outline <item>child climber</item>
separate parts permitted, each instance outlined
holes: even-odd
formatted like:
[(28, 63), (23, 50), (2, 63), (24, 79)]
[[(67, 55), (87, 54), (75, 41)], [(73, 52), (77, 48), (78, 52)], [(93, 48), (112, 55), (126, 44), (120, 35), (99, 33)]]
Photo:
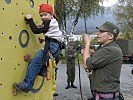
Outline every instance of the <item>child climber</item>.
[[(61, 36), (62, 34), (60, 30), (59, 29), (58, 23), (54, 17), (54, 12), (52, 6), (48, 4), (41, 4), (40, 7), (39, 12), (42, 22), (42, 24), (37, 27), (34, 22), (31, 14), (27, 14), (25, 17), (26, 20), (34, 34), (39, 34), (44, 33), (45, 39), (45, 44), (44, 48), (40, 50), (37, 54), (32, 60), (27, 69), (27, 71), (26, 75), (24, 79), (21, 83), (14, 83), (13, 86), (20, 91), (27, 93), (32, 90), (34, 83), (35, 80), (38, 74), (38, 73), (44, 66), (48, 60), (49, 58), (49, 53), (47, 52), (50, 52), (54, 58), (58, 57), (61, 52), (61, 49), (59, 43), (61, 40)], [(40, 42), (42, 42), (41, 40), (40, 38)]]

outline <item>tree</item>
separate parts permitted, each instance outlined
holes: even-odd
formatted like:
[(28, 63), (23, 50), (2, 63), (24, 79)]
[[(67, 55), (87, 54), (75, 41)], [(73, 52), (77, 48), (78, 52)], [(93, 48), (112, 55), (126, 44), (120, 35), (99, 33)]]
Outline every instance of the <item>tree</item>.
[(133, 1), (131, 0), (119, 0), (119, 2), (115, 9), (114, 14), (115, 12), (117, 23), (123, 28), (121, 29), (123, 33), (122, 35), (124, 36), (124, 39), (133, 39)]
[(56, 0), (55, 3), (55, 10), (57, 18), (58, 21), (61, 27), (65, 26), (66, 29), (66, 19), (73, 20), (75, 19), (80, 8), (80, 6), (82, 3), (83, 1), (83, 6), (82, 6), (80, 14), (80, 18), (84, 18), (85, 16), (85, 18), (90, 17), (96, 15), (100, 12), (103, 12), (103, 7), (99, 6), (99, 2), (105, 1), (103, 0)]
[(64, 24), (64, 27), (66, 27), (66, 24), (63, 23), (66, 23), (66, 16), (65, 9), (66, 11), (65, 7), (65, 3), (64, 0), (56, 0), (55, 3), (55, 13), (60, 26), (61, 29)]

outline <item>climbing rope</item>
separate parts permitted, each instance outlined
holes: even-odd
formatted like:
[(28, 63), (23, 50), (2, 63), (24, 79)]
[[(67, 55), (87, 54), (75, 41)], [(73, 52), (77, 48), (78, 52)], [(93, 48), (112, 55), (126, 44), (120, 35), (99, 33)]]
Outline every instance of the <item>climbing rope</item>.
[(84, 21), (85, 31), (86, 35), (88, 33), (87, 30), (86, 19), (85, 12), (84, 14)]
[[(80, 95), (81, 95), (81, 100), (83, 100), (82, 87), (81, 87), (81, 75), (80, 72), (82, 72), (80, 71), (80, 63), (79, 63), (79, 53), (78, 53), (77, 60), (78, 60), (78, 69), (79, 69), (79, 85), (80, 85)], [(79, 51), (78, 51), (79, 52)]]

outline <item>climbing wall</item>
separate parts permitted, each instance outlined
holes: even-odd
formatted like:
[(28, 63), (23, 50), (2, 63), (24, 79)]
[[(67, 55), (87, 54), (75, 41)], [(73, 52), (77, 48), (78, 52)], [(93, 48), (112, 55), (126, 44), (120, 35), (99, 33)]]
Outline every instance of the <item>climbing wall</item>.
[[(53, 100), (53, 93), (55, 89), (54, 70), (55, 63), (54, 65), (54, 63), (50, 61), (49, 72), (49, 80), (45, 80), (44, 85), (40, 92), (36, 94), (34, 94), (30, 92), (26, 94), (27, 93), (18, 93), (18, 95), (17, 96), (13, 96), (13, 89), (12, 84), (15, 82), (20, 82), (24, 79), (26, 72), (28, 62), (24, 61), (24, 55), (28, 54), (32, 55), (31, 56), (32, 59), (38, 51), (42, 48), (44, 44), (40, 44), (38, 40), (39, 37), (43, 39), (43, 34), (38, 35), (34, 35), (30, 29), (29, 25), (25, 22), (24, 17), (27, 13), (31, 13), (35, 22), (38, 26), (41, 22), (40, 17), (38, 12), (39, 6), (39, 4), (48, 2), (45, 0), (0, 0), (0, 100)], [(34, 88), (36, 88), (40, 86), (42, 79), (42, 78), (38, 76), (35, 82)], [(49, 0), (49, 4), (55, 5), (54, 4), (54, 0)]]

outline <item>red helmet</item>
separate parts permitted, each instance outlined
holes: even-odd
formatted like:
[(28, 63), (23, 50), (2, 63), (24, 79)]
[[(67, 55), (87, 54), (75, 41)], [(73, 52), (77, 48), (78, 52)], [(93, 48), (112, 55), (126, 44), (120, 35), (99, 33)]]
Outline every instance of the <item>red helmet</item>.
[(47, 4), (42, 4), (38, 7), (40, 7), (39, 12), (39, 13), (46, 12), (51, 14), (54, 15), (53, 7), (51, 5)]

